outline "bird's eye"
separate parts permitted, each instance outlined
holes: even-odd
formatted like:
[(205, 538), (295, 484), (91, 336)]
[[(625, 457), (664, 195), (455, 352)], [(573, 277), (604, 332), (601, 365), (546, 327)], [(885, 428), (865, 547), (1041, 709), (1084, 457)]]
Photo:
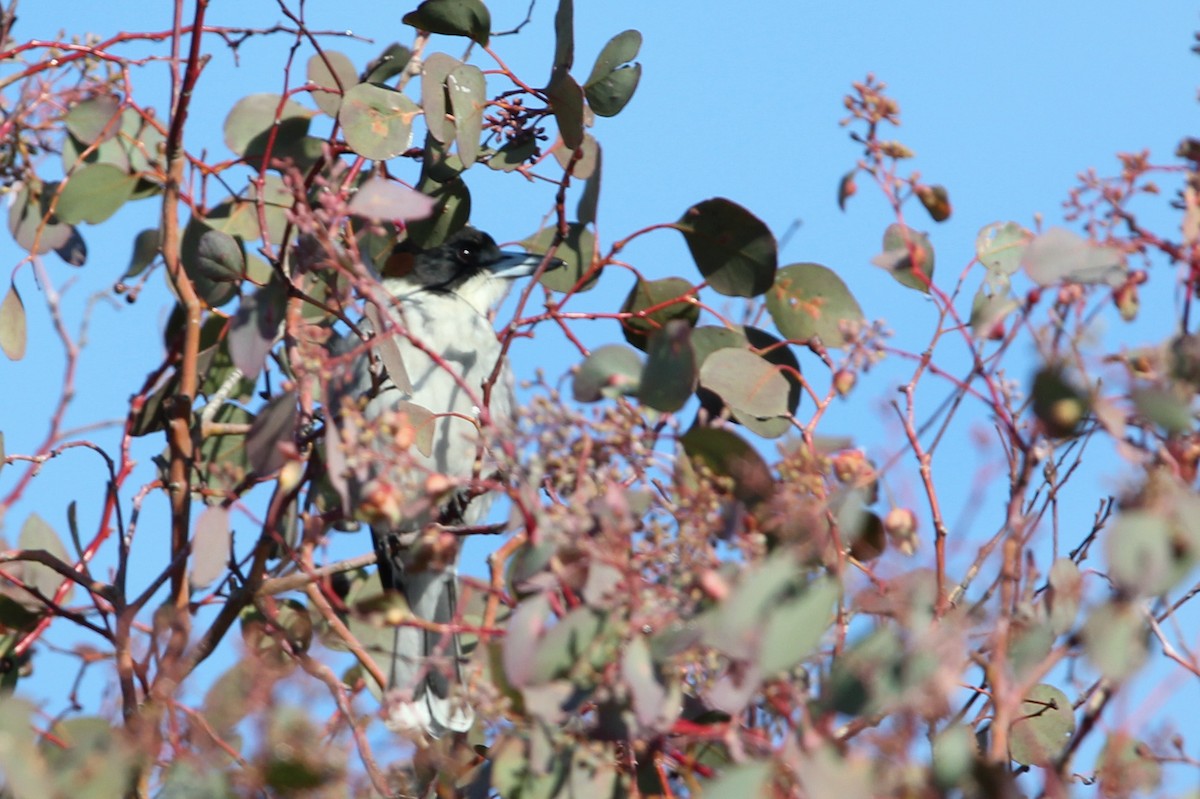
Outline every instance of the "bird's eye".
[(475, 249), (467, 244), (459, 248), (456, 254), (457, 259), (463, 264), (469, 264), (473, 261), (475, 254)]

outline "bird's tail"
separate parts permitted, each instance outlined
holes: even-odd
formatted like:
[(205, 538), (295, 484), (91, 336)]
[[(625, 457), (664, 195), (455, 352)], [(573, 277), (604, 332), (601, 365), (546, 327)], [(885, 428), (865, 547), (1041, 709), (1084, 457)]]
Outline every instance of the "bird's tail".
[[(454, 696), (454, 686), (461, 684), (463, 655), (459, 634), (443, 634), (409, 625), (396, 627), (391, 663), (389, 668), (388, 726), (399, 731), (421, 731), (433, 737), (449, 732), (466, 732), (474, 723), (474, 713), (461, 696)], [(404, 593), (410, 610), (417, 618), (443, 625), (454, 623), (457, 610), (457, 574), (454, 568), (443, 570), (410, 571), (399, 576), (394, 587)]]

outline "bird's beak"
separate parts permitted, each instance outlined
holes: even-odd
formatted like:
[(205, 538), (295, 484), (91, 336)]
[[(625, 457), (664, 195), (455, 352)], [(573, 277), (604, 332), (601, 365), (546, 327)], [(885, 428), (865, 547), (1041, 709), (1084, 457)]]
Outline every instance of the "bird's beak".
[[(499, 259), (485, 266), (493, 278), (516, 279), (533, 274), (546, 257), (545, 255), (513, 251), (501, 251)], [(565, 262), (557, 258), (550, 258), (545, 271), (549, 271), (564, 266)]]

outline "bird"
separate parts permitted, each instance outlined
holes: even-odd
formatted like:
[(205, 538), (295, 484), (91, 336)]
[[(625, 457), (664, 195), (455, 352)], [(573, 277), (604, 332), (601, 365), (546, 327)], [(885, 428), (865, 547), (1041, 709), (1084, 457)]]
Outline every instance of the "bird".
[[(514, 380), (493, 325), (492, 314), (515, 280), (533, 274), (544, 260), (549, 270), (563, 265), (561, 260), (527, 252), (502, 251), (491, 236), (469, 225), (448, 236), (441, 245), (422, 250), (405, 243), (398, 245), (382, 270), (382, 281), (398, 331), (393, 335), (406, 376), (381, 376), (366, 355), (356, 358), (341, 393), (359, 403), (373, 454), (351, 494), (372, 503), (376, 514), (370, 523), (382, 589), (401, 593), (414, 617), (438, 624), (452, 624), (457, 613), (457, 545), (449, 555), (429, 557), (430, 547), (414, 546), (434, 522), (471, 527), (484, 521), (494, 496), (463, 491), (439, 492), (430, 487), (461, 486), (475, 474), (486, 385), (488, 418), (501, 425), (511, 421), (515, 410)], [(475, 713), (452, 688), (461, 681), (463, 651), (458, 635), (444, 635), (411, 625), (395, 626), (391, 654), (383, 657), (387, 679), (386, 722), (391, 729), (434, 738), (471, 729)], [(425, 453), (412, 445), (412, 431), (402, 420), (412, 418), (434, 427)], [(399, 436), (403, 458), (372, 457), (395, 453)], [(350, 335), (337, 350), (362, 343)], [(392, 513), (380, 515), (380, 495), (388, 506)]]

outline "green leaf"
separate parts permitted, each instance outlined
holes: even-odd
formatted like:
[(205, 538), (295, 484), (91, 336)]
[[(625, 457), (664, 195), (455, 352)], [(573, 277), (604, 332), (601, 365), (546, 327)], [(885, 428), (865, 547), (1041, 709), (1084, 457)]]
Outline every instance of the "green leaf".
[(349, 58), (341, 52), (326, 50), (310, 57), (307, 64), (307, 79), (314, 86), (309, 90), (314, 102), (321, 111), (332, 117), (336, 117), (341, 104), (342, 97), (347, 90), (359, 82), (357, 72)]
[(412, 122), (421, 112), (415, 103), (401, 92), (379, 84), (361, 83), (348, 90), (343, 99), (338, 118), (343, 127), (347, 145), (358, 154), (374, 160), (386, 160), (402, 153), (412, 144)]
[(200, 219), (193, 216), (185, 227), (180, 247), (180, 257), (185, 273), (192, 281), (198, 295), (211, 307), (218, 307), (228, 302), (237, 294), (238, 284), (230, 279), (213, 280), (205, 274), (204, 269), (210, 268), (219, 269), (218, 275), (230, 276), (236, 269), (227, 241), (218, 237), (210, 237), (206, 246), (206, 251), (210, 257), (229, 252), (229, 261), (210, 259), (203, 268), (200, 263), (200, 249), (202, 238), (213, 229)]
[(141, 274), (158, 256), (161, 246), (161, 234), (159, 228), (149, 228), (139, 232), (135, 238), (129, 265), (121, 280), (127, 280)]
[(747, 569), (730, 595), (704, 617), (702, 625), (704, 643), (717, 649), (735, 660), (749, 660), (761, 656), (764, 639), (763, 633), (768, 623), (771, 609), (778, 606), (782, 599), (795, 596), (795, 592), (804, 586), (806, 578), (796, 559), (790, 552), (782, 551), (774, 554), (761, 564)]
[(241, 244), (231, 236), (219, 230), (207, 229), (201, 235), (197, 245), (195, 265), (199, 274), (208, 279), (217, 282), (240, 282), (245, 274), (245, 257)]
[(933, 277), (935, 260), (934, 252), (927, 235), (899, 223), (888, 226), (884, 234), (883, 245), (884, 252), (872, 258), (870, 262), (888, 271), (901, 285), (927, 293)]
[[(794, 414), (799, 406), (803, 392), (803, 384), (800, 378), (800, 365), (792, 348), (774, 336), (754, 327), (748, 325), (743, 328), (743, 332), (752, 351), (774, 366), (788, 384), (787, 405), (787, 415)], [(776, 438), (793, 428), (790, 420), (782, 417), (765, 418), (752, 416), (734, 408), (734, 417), (749, 429), (761, 436), (768, 438)]]
[(633, 61), (639, 53), (643, 40), (641, 33), (633, 28), (622, 32), (611, 38), (602, 49), (596, 60), (585, 85), (592, 85), (602, 80), (615, 70), (619, 69), (623, 65)]
[(584, 92), (577, 82), (565, 70), (555, 71), (545, 91), (554, 114), (564, 145), (572, 152), (584, 142)]
[(841, 589), (838, 582), (825, 576), (809, 582), (797, 597), (778, 602), (765, 609), (766, 618), (758, 664), (764, 676), (791, 669), (812, 655), (825, 632), (833, 621), (835, 608)]
[(765, 293), (775, 280), (777, 263), (777, 247), (774, 237), (764, 223), (744, 208), (724, 198), (714, 198), (702, 202), (686, 210), (675, 226), (684, 236), (695, 263), (714, 290), (728, 296), (754, 297)]
[[(70, 565), (68, 554), (57, 533), (37, 513), (33, 513), (25, 520), (18, 538), (18, 547), (23, 550), (43, 550), (66, 565)], [(26, 585), (37, 590), (46, 598), (53, 598), (60, 585), (66, 582), (68, 587), (59, 604), (68, 604), (74, 590), (74, 583), (69, 581), (53, 569), (41, 563), (24, 562), (24, 580)]]
[(636, 635), (625, 644), (621, 659), (621, 673), (630, 690), (632, 703), (639, 723), (648, 727), (659, 714), (666, 696), (665, 688), (658, 680), (650, 655), (650, 651), (644, 636)]
[(738, 435), (726, 429), (696, 427), (690, 430), (680, 440), (686, 454), (709, 468), (714, 475), (728, 477), (733, 481), (733, 496), (752, 507), (770, 498), (774, 493), (775, 481), (769, 467), (756, 450)]
[[(593, 170), (586, 178), (584, 189), (580, 196), (577, 206), (577, 216), (581, 224), (594, 223), (597, 216), (598, 204), (602, 175), (602, 153), (600, 145), (595, 143), (595, 164)], [(590, 135), (585, 137), (584, 147), (586, 153), (589, 140), (593, 142), (595, 141)]]
[(261, 93), (247, 96), (238, 101), (231, 110), (224, 123), (224, 141), (231, 151), (247, 159), (263, 155), (274, 129), (276, 144), (275, 152), (278, 156), (278, 145), (304, 136), (307, 132), (314, 112), (289, 99), (284, 99), (279, 94)]
[(622, 313), (639, 315), (621, 319), (623, 334), (629, 343), (644, 351), (647, 346), (649, 333), (662, 327), (672, 319), (681, 318), (694, 325), (699, 316), (700, 309), (694, 300), (693, 286), (683, 279), (672, 277), (650, 281), (639, 279), (621, 307)]
[(4, 774), (5, 790), (15, 797), (47, 797), (55, 795), (52, 777), (35, 744), (33, 713), (35, 709), (27, 700), (9, 696), (0, 696), (0, 738), (4, 739), (5, 745), (0, 748), (0, 773)]
[[(574, 289), (579, 293), (593, 288), (600, 277), (600, 271), (595, 272), (581, 286), (575, 287), (585, 272), (590, 269), (596, 254), (595, 235), (582, 223), (568, 223), (568, 233), (553, 254), (566, 263), (564, 267), (544, 271), (538, 281), (551, 290), (565, 293)], [(550, 253), (558, 229), (554, 226), (548, 226), (519, 243), (531, 253)]]
[(695, 355), (690, 343), (691, 327), (685, 320), (676, 319), (668, 322), (664, 328), (653, 333), (649, 336), (648, 356), (642, 375), (637, 397), (642, 404), (663, 412), (672, 413), (681, 409), (694, 392), (697, 375)]
[(703, 795), (704, 799), (747, 799), (751, 797), (762, 797), (772, 795), (768, 788), (774, 768), (770, 761), (744, 763), (722, 770), (719, 776), (705, 785)]
[(70, 134), (86, 145), (90, 145), (98, 140), (104, 141), (116, 136), (121, 126), (117, 117), (121, 112), (121, 101), (116, 95), (99, 95), (83, 101), (73, 106), (64, 117), (63, 121)]
[(1065, 634), (1073, 627), (1078, 614), (1082, 598), (1082, 576), (1077, 565), (1068, 558), (1058, 558), (1050, 569), (1046, 599), (1049, 623), (1053, 632), (1057, 635)]
[(1054, 763), (1067, 745), (1075, 729), (1075, 721), (1071, 702), (1061, 690), (1048, 684), (1039, 684), (1030, 689), (1021, 705), (1020, 710), (1009, 731), (1010, 753), (1013, 760), (1027, 766), (1035, 765), (1048, 766)]
[(376, 83), (383, 83), (402, 72), (412, 57), (410, 49), (394, 41), (383, 52), (380, 56), (368, 64), (363, 77), (363, 82)]
[(1097, 773), (1100, 783), (1099, 796), (1121, 798), (1153, 794), (1162, 782), (1162, 766), (1145, 744), (1130, 737), (1127, 732), (1117, 731), (1109, 735), (1097, 760)]
[(1125, 256), (1121, 251), (1114, 248), (1095, 245), (1069, 230), (1057, 227), (1049, 229), (1032, 240), (1025, 249), (1021, 262), (1028, 277), (1040, 286), (1049, 286), (1064, 282), (1087, 284), (1103, 284), (1115, 287), (1124, 282), (1128, 272)]
[(410, 12), (403, 17), (402, 22), (418, 29), (438, 34), (468, 37), (485, 47), (488, 43), (491, 25), (490, 12), (480, 0), (424, 0), (415, 11)]
[(540, 147), (536, 137), (525, 135), (512, 138), (497, 150), (487, 151), (491, 154), (487, 156), (486, 165), (491, 169), (506, 173), (514, 171), (532, 159), (539, 153)]
[(593, 175), (598, 167), (600, 150), (600, 146), (595, 137), (585, 132), (580, 148), (580, 156), (575, 159), (575, 150), (560, 147), (553, 150), (552, 154), (555, 159), (564, 170), (570, 169), (571, 176), (581, 179), (588, 179)]
[(570, 611), (544, 634), (532, 656), (536, 665), (530, 677), (530, 684), (537, 685), (548, 683), (555, 680), (569, 678), (574, 670), (585, 660), (605, 625), (605, 615), (594, 609), (582, 606)]
[(136, 176), (127, 173), (110, 164), (98, 163), (84, 166), (73, 173), (65, 183), (55, 212), (62, 221), (72, 224), (83, 222), (98, 224), (112, 216), (130, 197), (137, 182)]
[(435, 247), (443, 242), (453, 233), (461, 229), (466, 225), (471, 213), (471, 198), (467, 184), (462, 180), (457, 178), (443, 184), (433, 183), (423, 185), (419, 188), (436, 202), (429, 218), (410, 222), (408, 226), (408, 240), (418, 247), (425, 248)]
[(555, 52), (553, 64), (553, 69), (569, 71), (574, 61), (574, 5), (573, 0), (559, 0), (554, 22), (555, 34)]
[(455, 69), (447, 76), (446, 83), (451, 109), (455, 117), (456, 140), (458, 153), (465, 169), (475, 163), (479, 152), (482, 127), (483, 113), (487, 103), (486, 80), (482, 71), (474, 65), (464, 64)]
[(998, 222), (986, 226), (979, 231), (976, 241), (976, 257), (989, 273), (1006, 277), (1012, 275), (1019, 269), (1021, 260), (1032, 237), (1031, 233), (1015, 222), (1002, 223)]
[(1106, 677), (1115, 681), (1120, 681), (1132, 675), (1143, 665), (1149, 654), (1148, 642), (1149, 630), (1141, 608), (1137, 603), (1118, 600), (1113, 600), (1094, 609), (1085, 622), (1081, 632), (1085, 651), (1092, 664)]
[(766, 303), (768, 311), (777, 328), (786, 339), (804, 342), (817, 335), (826, 347), (841, 348), (847, 342), (841, 331), (841, 322), (860, 322), (864, 319), (861, 308), (842, 280), (830, 269), (816, 263), (799, 263), (783, 267), (776, 275), (774, 284), (767, 293)]
[(8, 226), (18, 245), (30, 253), (41, 254), (59, 249), (68, 243), (74, 232), (73, 226), (60, 221), (57, 215), (50, 213), (50, 204), (58, 190), (59, 183), (29, 183), (22, 187), (9, 211)]
[(587, 357), (574, 374), (572, 391), (574, 399), (579, 402), (594, 402), (606, 397), (635, 394), (638, 390), (642, 369), (641, 359), (636, 352), (623, 345), (611, 344), (599, 347)]
[(639, 62), (629, 66), (615, 70), (597, 82), (587, 85), (584, 90), (589, 106), (596, 115), (604, 117), (614, 117), (626, 106), (638, 87), (643, 68)]
[(27, 343), (27, 328), (26, 315), (23, 303), (13, 282), (0, 305), (0, 348), (10, 360), (16, 361), (22, 359), (26, 353)]
[(424, 111), (425, 121), (430, 135), (440, 143), (449, 144), (454, 138), (454, 121), (447, 116), (446, 82), (449, 75), (464, 63), (460, 60), (444, 53), (437, 52), (429, 55), (422, 64), (421, 75), (421, 105)]
[(1105, 546), (1109, 564), (1108, 575), (1129, 596), (1151, 597), (1160, 595), (1169, 590), (1185, 577), (1193, 564), (1194, 554), (1177, 536), (1175, 527), (1163, 513), (1136, 509), (1123, 512), (1110, 527), (1105, 538)]
[(1020, 308), (1021, 304), (1010, 296), (1007, 289), (989, 291), (985, 283), (979, 289), (973, 299), (970, 320), (972, 332), (977, 338), (987, 337), (1012, 312)]
[(725, 348), (712, 353), (704, 362), (700, 370), (700, 384), (719, 396), (734, 410), (746, 415), (762, 418), (782, 416), (788, 413), (788, 398), (790, 386), (779, 371), (761, 357), (743, 349)]
[(705, 325), (694, 328), (691, 338), (692, 345), (696, 353), (697, 363), (702, 366), (705, 361), (710, 355), (718, 350), (726, 348), (743, 348), (749, 346), (746, 338), (742, 331), (719, 326)]
[(1169, 434), (1177, 435), (1189, 432), (1193, 426), (1193, 418), (1190, 397), (1184, 397), (1178, 392), (1150, 387), (1132, 389), (1130, 395), (1139, 414), (1147, 420), (1160, 427)]

